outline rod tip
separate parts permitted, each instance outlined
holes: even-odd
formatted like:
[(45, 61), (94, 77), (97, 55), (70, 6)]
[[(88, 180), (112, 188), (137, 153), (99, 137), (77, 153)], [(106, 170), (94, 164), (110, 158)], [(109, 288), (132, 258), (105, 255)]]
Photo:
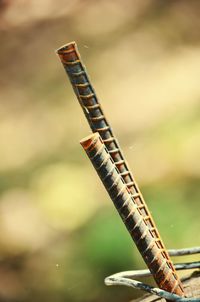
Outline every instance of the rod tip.
[(73, 41), (71, 42), (70, 42), (58, 48), (55, 52), (58, 54), (62, 54), (76, 48), (76, 43), (77, 42)]
[(98, 132), (94, 133), (92, 133), (92, 134), (84, 138), (80, 141), (80, 143), (85, 150), (92, 149), (100, 138), (100, 136)]

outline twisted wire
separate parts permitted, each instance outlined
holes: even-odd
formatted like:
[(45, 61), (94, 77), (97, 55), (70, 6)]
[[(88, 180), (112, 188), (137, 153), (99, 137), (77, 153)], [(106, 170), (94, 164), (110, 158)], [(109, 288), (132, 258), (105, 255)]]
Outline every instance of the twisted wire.
[[(131, 279), (134, 278), (148, 277), (152, 275), (149, 269), (144, 269), (142, 270), (126, 271), (114, 274), (104, 279), (104, 281), (107, 286), (122, 285), (145, 291), (149, 293), (154, 294), (161, 298), (164, 298), (171, 301), (180, 302), (200, 302), (199, 294), (197, 294), (199, 298), (196, 297), (196, 293), (188, 292), (189, 296), (193, 297), (181, 297), (173, 293), (170, 293), (164, 290), (156, 288), (142, 282)], [(193, 248), (178, 249), (168, 250), (169, 254), (173, 256), (178, 256), (191, 255), (195, 254), (200, 253), (200, 247), (191, 247)], [(174, 265), (176, 270), (200, 269), (200, 260), (195, 262), (183, 263), (178, 263)]]

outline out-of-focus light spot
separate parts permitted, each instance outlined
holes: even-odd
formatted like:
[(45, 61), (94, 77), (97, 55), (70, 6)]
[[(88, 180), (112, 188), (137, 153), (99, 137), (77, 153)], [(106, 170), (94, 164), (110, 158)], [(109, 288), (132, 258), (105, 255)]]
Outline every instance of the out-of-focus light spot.
[[(9, 114), (3, 116), (0, 122), (0, 139), (1, 143), (0, 156), (0, 171), (10, 170), (22, 167), (41, 156), (46, 156), (53, 154), (58, 149), (62, 143), (67, 141), (68, 136), (76, 131), (75, 128), (71, 130), (70, 123), (70, 117), (66, 120), (66, 114), (62, 107), (50, 107), (46, 110), (42, 105), (31, 105), (29, 107), (16, 112), (10, 110)], [(73, 116), (71, 116), (72, 120)]]
[(72, 230), (81, 226), (94, 212), (97, 209), (98, 205), (95, 199), (95, 189), (92, 175), (79, 167), (71, 165), (57, 164), (49, 166), (45, 169), (35, 175), (35, 179), (33, 181), (33, 190), (36, 192), (38, 205), (46, 216), (51, 226), (57, 229), (63, 229)]
[(3, 246), (2, 250), (7, 250), (12, 253), (33, 250), (37, 249), (44, 246), (52, 236), (52, 232), (45, 223), (45, 221), (41, 214), (37, 208), (34, 204), (33, 197), (30, 193), (22, 190), (14, 190), (9, 192), (2, 196), (0, 206), (0, 229), (1, 227), (0, 240), (2, 246)]

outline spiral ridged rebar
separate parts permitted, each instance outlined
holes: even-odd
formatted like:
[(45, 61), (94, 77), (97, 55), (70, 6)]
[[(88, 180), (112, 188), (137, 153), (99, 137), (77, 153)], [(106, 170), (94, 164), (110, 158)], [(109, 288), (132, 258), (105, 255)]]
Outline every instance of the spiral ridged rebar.
[(160, 288), (178, 295), (183, 295), (183, 289), (174, 271), (168, 263), (167, 259), (158, 245), (149, 228), (145, 222), (138, 206), (135, 202), (133, 197), (120, 173), (101, 138), (98, 132), (82, 140), (81, 143), (92, 163), (103, 183), (130, 234), (143, 258), (152, 274), (156, 282)]
[(69, 77), (71, 83), (77, 97), (86, 117), (93, 132), (97, 132), (100, 134), (101, 138), (120, 173), (126, 185), (128, 191), (131, 193), (133, 202), (134, 202), (143, 218), (144, 222), (150, 230), (150, 232), (167, 263), (168, 267), (170, 267), (178, 280), (179, 280), (169, 256), (160, 237), (157, 229), (137, 184), (133, 176), (128, 167), (119, 145), (105, 116), (95, 92), (91, 84), (85, 68), (83, 64), (75, 42), (73, 42), (64, 46), (57, 50), (59, 56)]

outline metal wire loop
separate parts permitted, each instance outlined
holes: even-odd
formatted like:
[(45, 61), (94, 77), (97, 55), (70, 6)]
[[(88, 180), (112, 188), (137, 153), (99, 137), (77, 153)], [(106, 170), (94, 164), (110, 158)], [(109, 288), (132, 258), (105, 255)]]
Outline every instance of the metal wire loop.
[[(130, 278), (147, 277), (152, 275), (148, 268), (143, 270), (126, 271), (114, 274), (104, 279), (104, 281), (107, 286), (120, 285), (126, 286), (145, 291), (149, 293), (157, 295), (158, 297), (177, 302), (200, 302), (200, 298), (193, 298), (181, 297), (173, 293), (151, 286), (140, 281), (134, 280)], [(190, 255), (200, 253), (200, 247), (192, 247), (194, 248), (179, 249), (167, 250), (171, 256), (177, 256)], [(179, 263), (174, 265), (176, 270), (177, 270), (200, 269), (200, 260), (195, 262), (183, 263)]]

